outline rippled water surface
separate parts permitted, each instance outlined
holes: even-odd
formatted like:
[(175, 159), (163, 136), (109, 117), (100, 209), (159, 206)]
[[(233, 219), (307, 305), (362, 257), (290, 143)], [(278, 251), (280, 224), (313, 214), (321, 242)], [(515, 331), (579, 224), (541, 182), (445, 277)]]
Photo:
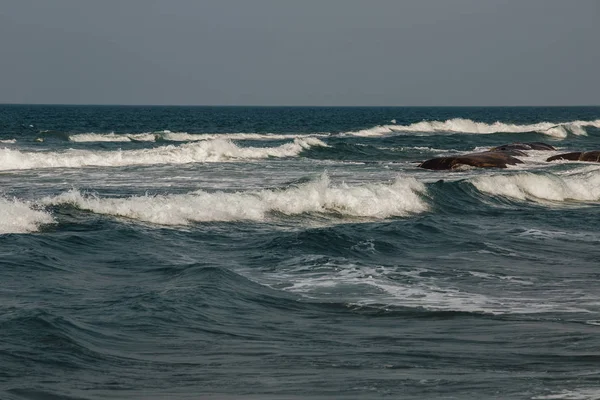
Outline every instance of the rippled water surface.
[[(32, 106), (3, 105), (0, 114), (0, 399), (177, 399), (220, 398), (479, 399), (600, 399), (600, 224), (600, 164), (568, 161), (546, 162), (546, 158), (563, 152), (600, 149), (600, 107), (538, 108), (338, 108)], [(429, 171), (417, 166), (428, 158), (465, 154), (516, 141), (550, 143), (557, 151), (529, 151), (522, 164), (502, 169), (463, 168), (457, 171)]]

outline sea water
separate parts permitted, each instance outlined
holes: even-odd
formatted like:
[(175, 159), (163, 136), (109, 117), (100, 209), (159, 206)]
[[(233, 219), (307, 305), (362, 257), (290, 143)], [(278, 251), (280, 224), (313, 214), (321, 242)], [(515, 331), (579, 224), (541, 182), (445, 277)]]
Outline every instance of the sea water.
[[(545, 159), (560, 152), (600, 149), (600, 107), (437, 108), (173, 107), (0, 105), (0, 399), (294, 399), (317, 398), (372, 399), (600, 399), (600, 164)], [(417, 164), (432, 157), (465, 154), (517, 141), (543, 141), (556, 147), (558, 151), (530, 151), (522, 164), (502, 169), (423, 170)]]

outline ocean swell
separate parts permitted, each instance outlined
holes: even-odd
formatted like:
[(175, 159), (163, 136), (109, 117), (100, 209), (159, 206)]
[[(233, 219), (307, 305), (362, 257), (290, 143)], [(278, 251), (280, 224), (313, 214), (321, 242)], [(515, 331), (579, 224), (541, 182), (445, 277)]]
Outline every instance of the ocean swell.
[(518, 133), (537, 132), (551, 137), (560, 138), (565, 138), (570, 133), (576, 135), (587, 135), (585, 127), (591, 127), (600, 128), (600, 120), (586, 121), (574, 121), (561, 123), (545, 122), (541, 122), (533, 124), (510, 124), (497, 121), (491, 124), (460, 118), (456, 118), (443, 121), (424, 121), (407, 125), (382, 125), (371, 128), (358, 131), (346, 132), (347, 135), (367, 137), (372, 136), (380, 136), (399, 132), (406, 133), (456, 133), (479, 134), (508, 133)]

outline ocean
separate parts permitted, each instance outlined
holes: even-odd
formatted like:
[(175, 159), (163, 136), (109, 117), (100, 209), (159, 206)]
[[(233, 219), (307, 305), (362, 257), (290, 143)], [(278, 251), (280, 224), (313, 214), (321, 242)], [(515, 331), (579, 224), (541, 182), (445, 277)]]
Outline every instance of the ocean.
[[(216, 107), (0, 105), (0, 398), (5, 399), (460, 399), (600, 399), (600, 163), (544, 160), (560, 152), (600, 149), (600, 107)], [(521, 164), (503, 169), (464, 168), (453, 171), (430, 171), (417, 166), (429, 158), (480, 151), (506, 143), (540, 141), (556, 146), (557, 151), (530, 151)]]

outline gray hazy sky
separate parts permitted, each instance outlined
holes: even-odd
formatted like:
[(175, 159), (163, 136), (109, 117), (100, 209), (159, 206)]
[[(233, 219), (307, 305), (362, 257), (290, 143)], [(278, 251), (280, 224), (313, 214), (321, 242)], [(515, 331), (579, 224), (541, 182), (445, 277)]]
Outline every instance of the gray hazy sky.
[(0, 103), (271, 105), (600, 105), (600, 0), (493, 0), (159, 0), (0, 0)]

